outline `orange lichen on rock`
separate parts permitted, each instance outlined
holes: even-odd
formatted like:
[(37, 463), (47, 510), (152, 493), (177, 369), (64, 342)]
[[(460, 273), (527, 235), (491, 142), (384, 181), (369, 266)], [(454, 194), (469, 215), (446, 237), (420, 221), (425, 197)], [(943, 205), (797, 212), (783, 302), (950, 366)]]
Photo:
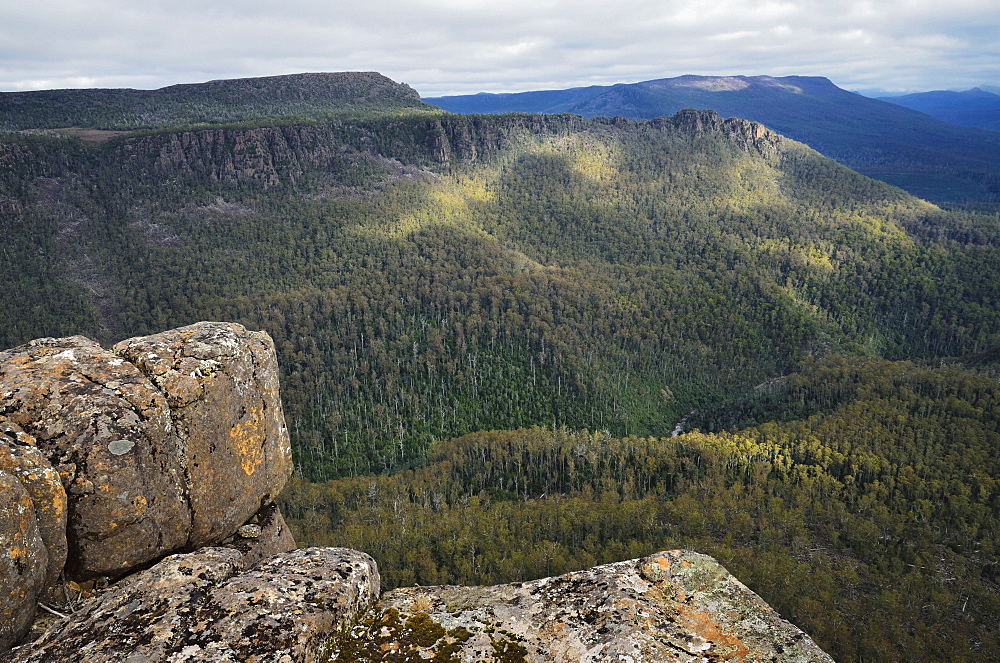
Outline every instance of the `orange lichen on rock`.
[(263, 449), (266, 442), (265, 436), (266, 432), (260, 407), (253, 407), (245, 419), (239, 422), (230, 429), (229, 434), (233, 447), (239, 458), (240, 465), (247, 476), (252, 476), (265, 459)]
[(703, 640), (705, 650), (711, 648), (714, 658), (721, 660), (746, 661), (750, 653), (749, 648), (729, 629), (724, 630), (720, 628), (721, 622), (718, 615), (707, 612), (688, 609), (681, 603), (677, 608), (678, 623)]
[(8, 422), (0, 422), (0, 469), (16, 478), (25, 490), (32, 502), (39, 534), (45, 546), (48, 558), (44, 581), (47, 586), (54, 583), (63, 569), (67, 556), (66, 530), (68, 507), (67, 496), (62, 484), (60, 476), (37, 447), (33, 438), (15, 425)]
[[(136, 368), (94, 342), (82, 337), (40, 339), (0, 353), (0, 402), (7, 424), (16, 426), (32, 437), (38, 452), (56, 471), (67, 496), (61, 500), (55, 474), (35, 487), (49, 495), (38, 499), (58, 509), (65, 501), (67, 516), (65, 523), (67, 545), (76, 552), (67, 563), (69, 573), (80, 578), (121, 574), (182, 546), (187, 540), (190, 517), (184, 494), (182, 461), (164, 397)], [(158, 506), (153, 512), (135, 509), (138, 495)], [(16, 446), (25, 457), (35, 453), (23, 442)]]
[(278, 393), (278, 369), (273, 343), (266, 333), (249, 331), (239, 324), (204, 322), (157, 334), (125, 340), (113, 346), (118, 356), (136, 365), (163, 393), (170, 407), (170, 416), (185, 451), (192, 520), (188, 546), (197, 547), (225, 538), (279, 493), (291, 472), (291, 452)]

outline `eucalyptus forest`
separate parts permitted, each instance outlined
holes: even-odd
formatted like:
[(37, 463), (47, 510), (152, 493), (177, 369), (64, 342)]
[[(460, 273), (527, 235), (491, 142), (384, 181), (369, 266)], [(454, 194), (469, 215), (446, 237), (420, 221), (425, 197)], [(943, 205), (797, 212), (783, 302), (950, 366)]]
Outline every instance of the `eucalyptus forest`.
[(229, 320), (269, 332), (276, 344), (297, 470), (280, 504), (300, 544), (347, 545), (375, 556), (385, 585), (495, 583), (535, 578), (682, 547), (710, 554), (840, 661), (996, 660), (1000, 655), (1000, 354), (1000, 217), (997, 212), (936, 206), (850, 170), (755, 123), (689, 110), (653, 121), (524, 114), (456, 116), (417, 104), (403, 93), (406, 104), (317, 116), (253, 119), (176, 126), (147, 126), (86, 141), (60, 131), (0, 133), (0, 228), (3, 234), (3, 348), (38, 337), (82, 334), (107, 343), (202, 320)]

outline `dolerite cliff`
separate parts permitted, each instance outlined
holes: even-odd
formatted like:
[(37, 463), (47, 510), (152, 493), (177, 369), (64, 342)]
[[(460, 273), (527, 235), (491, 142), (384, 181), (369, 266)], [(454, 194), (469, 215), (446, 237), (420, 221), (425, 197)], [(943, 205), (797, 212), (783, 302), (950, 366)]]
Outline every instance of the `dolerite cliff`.
[[(827, 655), (709, 557), (678, 550), (553, 578), (496, 587), (399, 588), (379, 599), (380, 581), (375, 562), (364, 553), (341, 548), (298, 548), (272, 501), (291, 472), (291, 455), (278, 392), (276, 358), (270, 337), (229, 323), (201, 323), (159, 334), (123, 341), (108, 350), (85, 338), (40, 339), (0, 354), (0, 662), (375, 661), (830, 661)], [(39, 614), (60, 614), (43, 634), (31, 629)], [(109, 587), (81, 601), (80, 585)]]

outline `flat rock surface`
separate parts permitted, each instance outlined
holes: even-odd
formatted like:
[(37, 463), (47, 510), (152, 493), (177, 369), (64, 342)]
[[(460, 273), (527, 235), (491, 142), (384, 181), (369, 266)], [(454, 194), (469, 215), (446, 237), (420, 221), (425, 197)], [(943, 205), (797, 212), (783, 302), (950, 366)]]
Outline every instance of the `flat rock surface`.
[(242, 554), (230, 548), (206, 548), (194, 553), (172, 556), (130, 578), (91, 601), (69, 619), (56, 624), (40, 640), (0, 657), (3, 662), (155, 663), (218, 662), (276, 663), (323, 660), (330, 632), (341, 629), (369, 607), (379, 594), (379, 576), (373, 559), (361, 552), (340, 548), (307, 548), (279, 554), (250, 571), (244, 571)]
[(668, 551), (641, 559), (606, 565), (553, 578), (492, 587), (419, 587), (398, 589), (388, 593), (360, 624), (337, 642), (334, 660), (358, 662), (428, 660), (475, 662), (657, 662), (764, 661), (776, 663), (833, 662), (809, 637), (778, 614), (710, 557), (687, 551)]

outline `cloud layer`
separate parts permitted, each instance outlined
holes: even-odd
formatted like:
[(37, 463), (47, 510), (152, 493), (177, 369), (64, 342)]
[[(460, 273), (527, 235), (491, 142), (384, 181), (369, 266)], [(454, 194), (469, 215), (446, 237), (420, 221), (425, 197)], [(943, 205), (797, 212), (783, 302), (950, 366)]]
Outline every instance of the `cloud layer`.
[(625, 0), (617, 4), (601, 0), (372, 0), (360, 3), (324, 0), (217, 0), (213, 2), (186, 0), (35, 0), (0, 10), (0, 90), (99, 87), (156, 88), (176, 83), (314, 71), (377, 71), (417, 89), (424, 96), (484, 91), (513, 91), (638, 81), (684, 74), (823, 75), (845, 88), (900, 90), (961, 89), (983, 84), (1000, 84), (1000, 5), (994, 0), (836, 0)]

